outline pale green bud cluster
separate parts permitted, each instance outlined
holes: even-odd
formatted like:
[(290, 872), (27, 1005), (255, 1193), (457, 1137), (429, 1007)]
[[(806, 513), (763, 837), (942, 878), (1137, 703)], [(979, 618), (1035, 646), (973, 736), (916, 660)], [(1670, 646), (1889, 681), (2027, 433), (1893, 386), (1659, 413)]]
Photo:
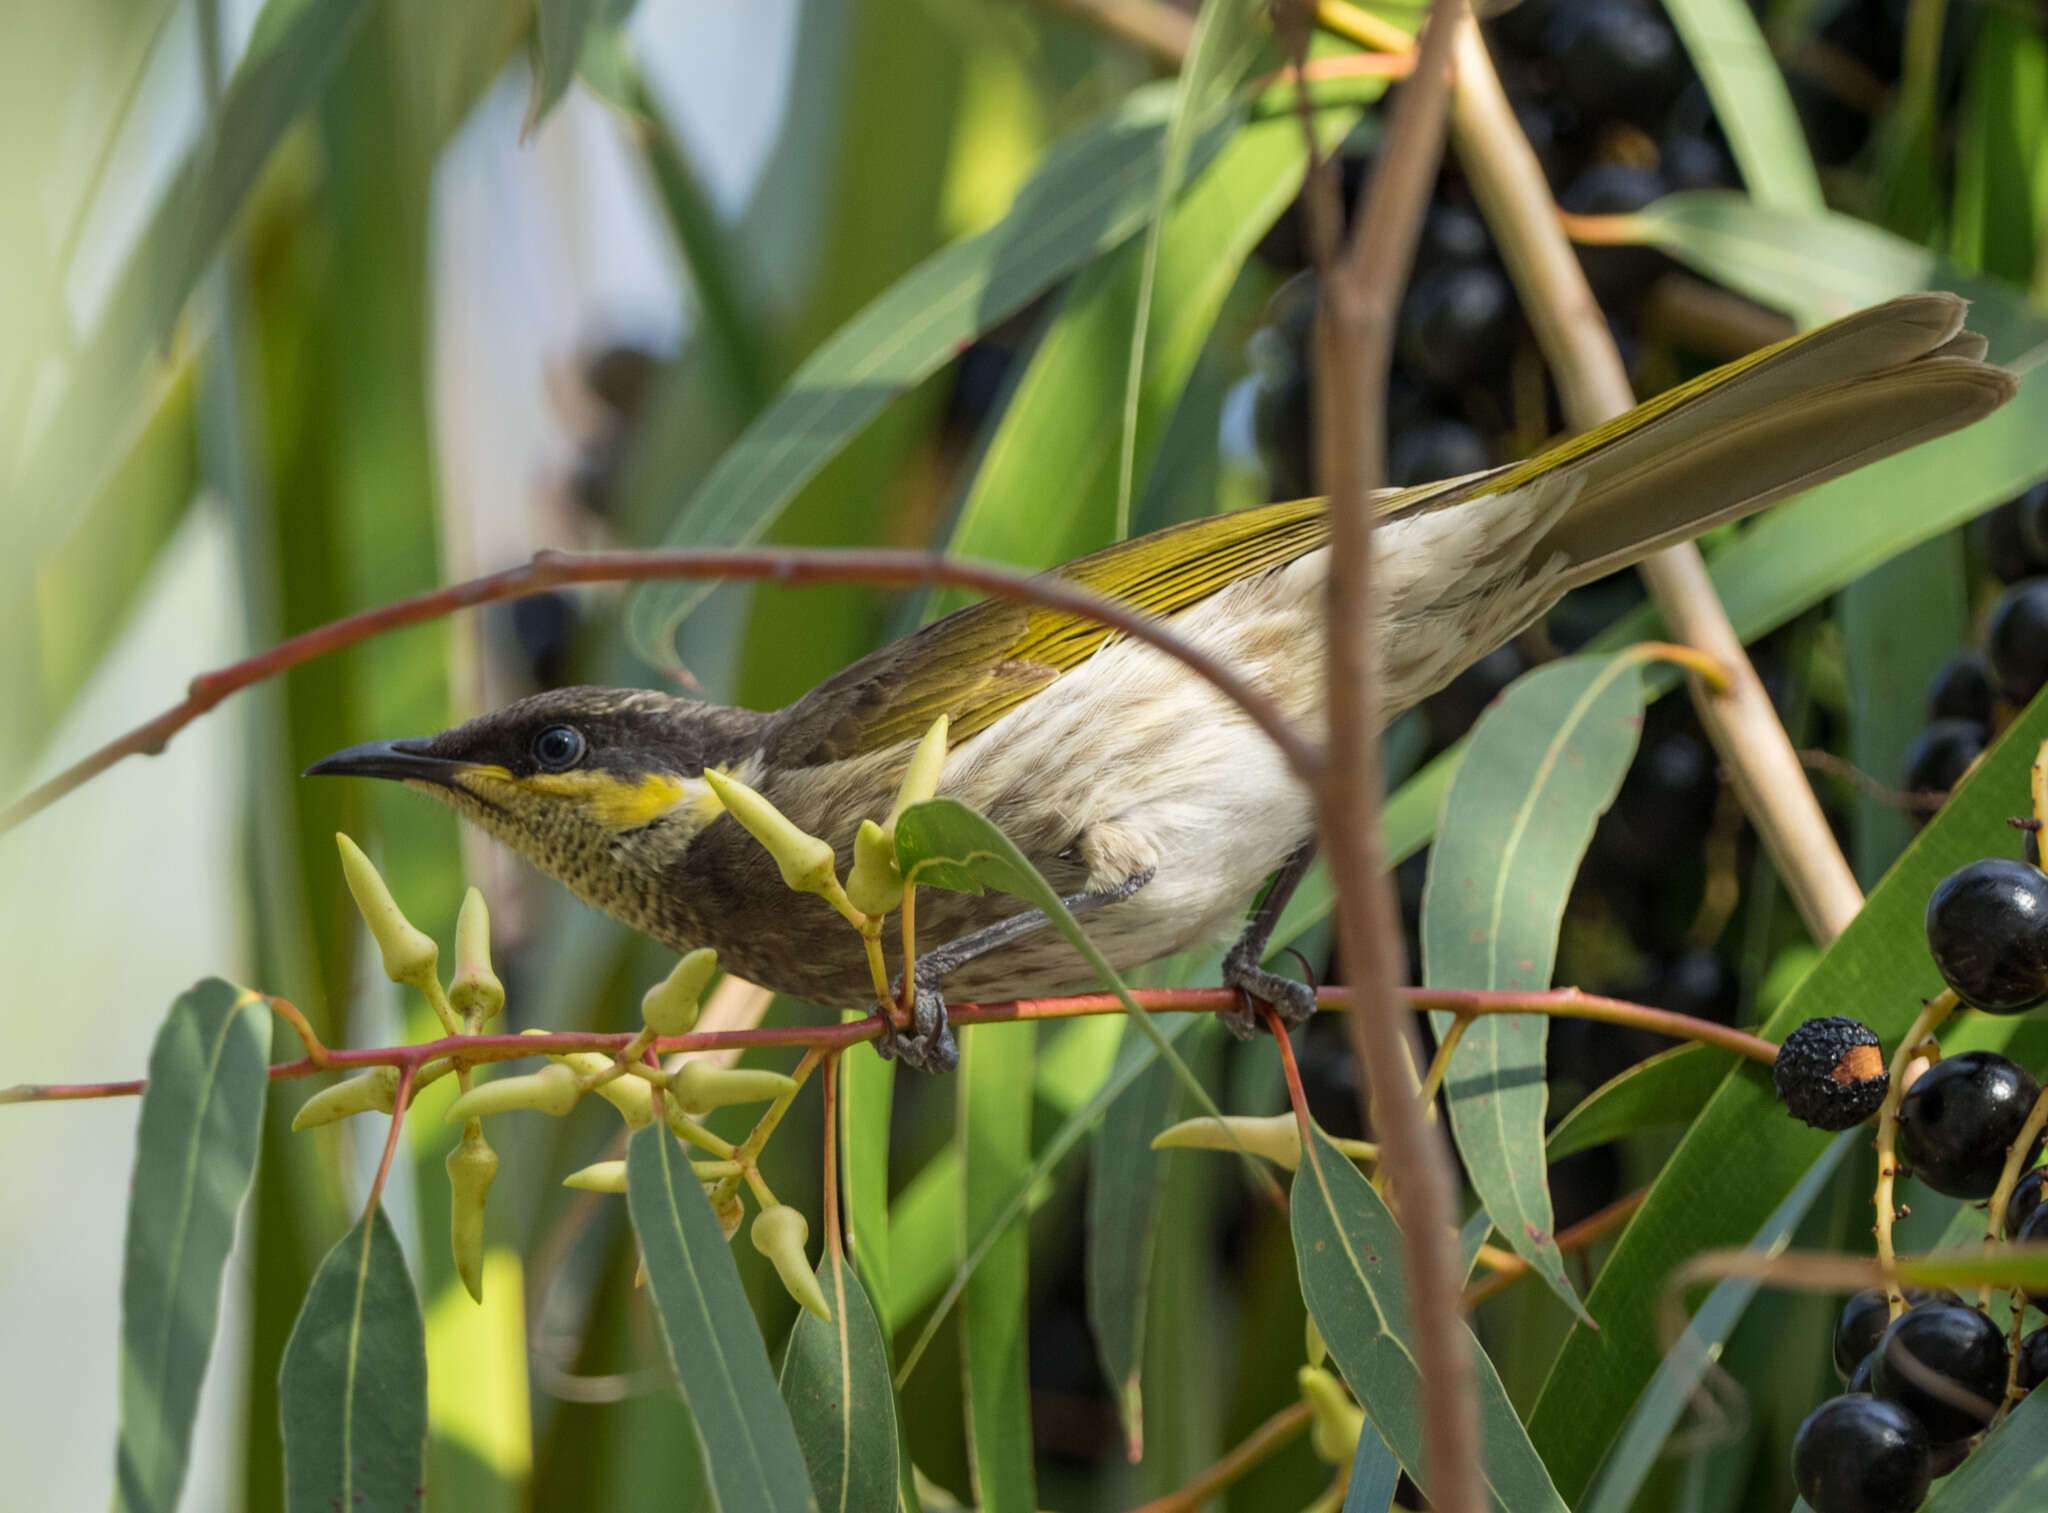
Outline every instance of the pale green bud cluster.
[(1352, 1462), (1364, 1423), (1364, 1414), (1335, 1376), (1321, 1366), (1301, 1367), (1297, 1373), (1298, 1386), (1311, 1411), (1310, 1443), (1317, 1456), (1328, 1464), (1348, 1466)]
[(467, 1023), (483, 1024), (502, 1011), (506, 994), (502, 983), (496, 975), (491, 962), (488, 908), (479, 889), (470, 886), (458, 915), (456, 930), (456, 972), (448, 990), (451, 1004)]
[(809, 1264), (805, 1249), (808, 1238), (807, 1222), (799, 1211), (786, 1205), (777, 1204), (762, 1209), (755, 1219), (750, 1232), (751, 1240), (757, 1251), (770, 1260), (785, 1288), (799, 1305), (820, 1319), (830, 1323), (831, 1314), (820, 1285)]
[(399, 1077), (398, 1068), (390, 1066), (378, 1066), (320, 1091), (304, 1102), (293, 1119), (292, 1130), (298, 1131), (325, 1125), (366, 1112), (390, 1113), (394, 1111)]
[(672, 1037), (687, 1034), (696, 1024), (703, 994), (717, 970), (717, 952), (709, 948), (699, 948), (683, 956), (663, 981), (643, 995), (641, 1010), (646, 1028), (657, 1036)]
[[(1206, 1116), (1183, 1121), (1160, 1132), (1151, 1142), (1153, 1149), (1197, 1149), (1227, 1151), (1240, 1150), (1262, 1157), (1290, 1171), (1299, 1168), (1302, 1155), (1301, 1134), (1296, 1116), (1291, 1112), (1270, 1116)], [(1353, 1159), (1378, 1160), (1378, 1147), (1370, 1142), (1354, 1140), (1332, 1140), (1339, 1150)]]
[(475, 1302), (482, 1302), (485, 1210), (488, 1193), (499, 1167), (499, 1158), (478, 1129), (471, 1128), (449, 1153), (445, 1164), (450, 1186), (450, 1229), (452, 1257), (457, 1274)]
[(801, 829), (759, 792), (737, 779), (707, 768), (704, 778), (726, 809), (769, 853), (779, 867), (784, 884), (795, 892), (826, 894), (837, 886), (834, 854), (830, 843)]
[(382, 878), (365, 853), (345, 833), (336, 836), (347, 886), (379, 949), (387, 976), (394, 981), (418, 987), (433, 976), (438, 959), (438, 948), (434, 941), (410, 922), (394, 900)]

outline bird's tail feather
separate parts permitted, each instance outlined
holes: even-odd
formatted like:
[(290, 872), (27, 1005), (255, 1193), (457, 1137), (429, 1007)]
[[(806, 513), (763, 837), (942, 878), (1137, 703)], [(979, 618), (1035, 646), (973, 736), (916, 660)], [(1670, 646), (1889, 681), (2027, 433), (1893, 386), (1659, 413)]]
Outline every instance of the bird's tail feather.
[(1568, 583), (1582, 583), (1633, 563), (1657, 550), (1897, 452), (1971, 424), (2012, 398), (2019, 380), (2005, 369), (1982, 363), (1983, 339), (1962, 330), (1965, 302), (1950, 293), (1905, 295), (1762, 351), (1660, 396), (1619, 419), (1474, 484), (1471, 493), (1503, 493), (1542, 478), (1579, 480), (1575, 499), (1531, 555), (1532, 564), (1564, 558)]

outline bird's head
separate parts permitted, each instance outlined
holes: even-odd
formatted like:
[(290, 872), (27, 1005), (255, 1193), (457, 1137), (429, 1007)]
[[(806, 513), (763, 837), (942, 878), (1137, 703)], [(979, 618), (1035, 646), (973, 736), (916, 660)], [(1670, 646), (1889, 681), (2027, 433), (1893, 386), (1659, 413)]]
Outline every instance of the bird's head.
[(373, 741), (344, 749), (313, 764), (306, 773), (395, 779), (446, 803), (598, 906), (633, 919), (651, 906), (664, 871), (723, 810), (702, 774), (711, 765), (742, 775), (758, 743), (761, 715), (642, 690), (576, 687), (536, 694), (429, 738)]

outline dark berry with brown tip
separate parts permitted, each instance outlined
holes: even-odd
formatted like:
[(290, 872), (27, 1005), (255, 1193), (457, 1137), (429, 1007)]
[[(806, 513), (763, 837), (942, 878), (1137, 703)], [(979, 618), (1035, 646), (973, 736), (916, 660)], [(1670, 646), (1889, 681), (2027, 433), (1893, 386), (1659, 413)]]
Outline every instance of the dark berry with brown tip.
[(1956, 870), (1935, 887), (1926, 910), (1925, 927), (1933, 962), (1950, 988), (1970, 1006), (1991, 1013), (2020, 1013), (2048, 1000), (2048, 877), (2037, 868), (2009, 858), (1984, 858)]
[(1889, 1325), (1880, 1341), (1872, 1382), (1879, 1396), (1903, 1407), (1924, 1425), (1930, 1444), (1944, 1444), (1976, 1434), (1989, 1423), (2004, 1395), (2009, 1355), (2003, 1331), (1986, 1315), (1962, 1303), (1932, 1302), (1910, 1308)]
[(1835, 1132), (1858, 1125), (1878, 1110), (1887, 1089), (1887, 1069), (1877, 1036), (1867, 1025), (1846, 1016), (1827, 1016), (1806, 1021), (1793, 1029), (1781, 1046), (1772, 1073), (1777, 1096), (1793, 1116), (1816, 1128)]
[[(2002, 1174), (2009, 1149), (2017, 1139), (2040, 1090), (2034, 1078), (2014, 1062), (1989, 1051), (1971, 1051), (1941, 1060), (1924, 1072), (1907, 1090), (1899, 1105), (1899, 1154), (1915, 1177), (1948, 1196), (1972, 1199), (1989, 1198)], [(2041, 1146), (2037, 1135), (2025, 1160), (2031, 1163)]]
[(1924, 1427), (1902, 1406), (1873, 1395), (1846, 1395), (1824, 1402), (1800, 1424), (1793, 1447), (1793, 1472), (1799, 1492), (1815, 1513), (1911, 1513), (1925, 1498), (1931, 1480), (1930, 1441)]

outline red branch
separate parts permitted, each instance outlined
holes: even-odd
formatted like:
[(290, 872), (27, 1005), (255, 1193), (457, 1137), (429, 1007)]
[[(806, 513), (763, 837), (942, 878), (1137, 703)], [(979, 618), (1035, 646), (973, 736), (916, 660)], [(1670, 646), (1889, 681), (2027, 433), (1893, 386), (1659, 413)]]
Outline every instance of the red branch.
[[(1443, 1011), (1475, 1017), (1493, 1014), (1540, 1013), (1626, 1025), (1722, 1049), (1769, 1066), (1776, 1058), (1775, 1044), (1716, 1022), (1565, 988), (1536, 993), (1408, 988), (1402, 990), (1407, 1005), (1416, 1012)], [(473, 1064), (588, 1051), (614, 1055), (636, 1037), (629, 1032), (562, 1032), (541, 1034), (459, 1035), (408, 1045), (354, 1050), (334, 1049), (271, 1066), (272, 1081), (300, 1078), (322, 1070), (356, 1070), (386, 1065), (415, 1069), (441, 1056)], [(880, 1016), (820, 1026), (779, 1026), (693, 1033), (655, 1041), (659, 1054), (777, 1047), (840, 1050), (878, 1038), (884, 1024)], [(1107, 993), (953, 1006), (951, 1020), (961, 1026), (1072, 1018), (1122, 1012), (1121, 1000)], [(25, 1084), (0, 1090), (0, 1104), (131, 1096), (143, 1091), (143, 1080), (76, 1084)], [(1218, 1012), (1240, 1004), (1235, 990), (1220, 988), (1134, 990), (1132, 999), (1149, 1012)], [(1318, 1007), (1335, 1010), (1350, 1006), (1351, 990), (1335, 985), (1318, 990)]]
[(229, 695), (326, 654), (461, 610), (533, 595), (565, 584), (683, 579), (723, 579), (798, 584), (859, 582), (888, 587), (963, 587), (1088, 618), (1172, 656), (1231, 700), (1279, 747), (1303, 782), (1315, 782), (1322, 766), (1321, 752), (1286, 720), (1273, 701), (1221, 662), (1185, 641), (1161, 620), (1053, 575), (1034, 576), (1001, 566), (903, 550), (759, 548), (571, 554), (543, 550), (527, 564), (431, 591), (318, 626), (251, 657), (193, 678), (184, 700), (104, 746), (0, 810), (2, 835), (129, 755), (160, 753), (174, 736)]

